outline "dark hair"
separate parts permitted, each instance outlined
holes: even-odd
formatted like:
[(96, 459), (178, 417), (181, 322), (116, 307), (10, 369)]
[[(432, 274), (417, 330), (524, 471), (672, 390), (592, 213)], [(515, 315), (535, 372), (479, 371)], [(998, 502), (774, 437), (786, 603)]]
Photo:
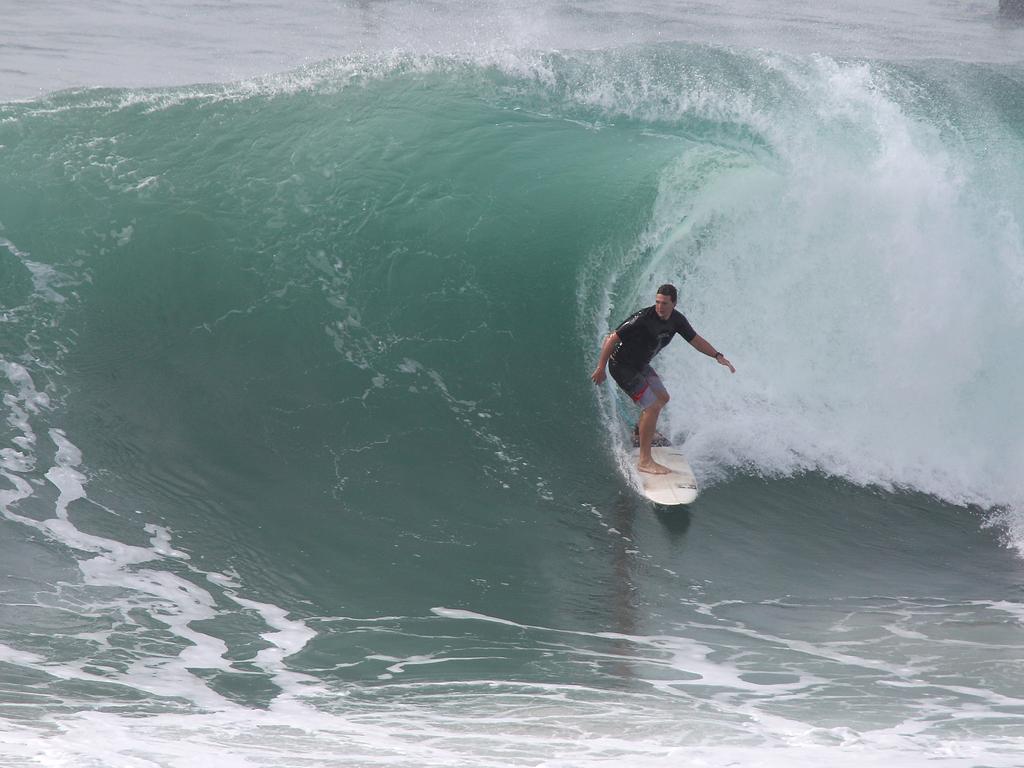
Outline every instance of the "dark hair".
[(662, 285), (657, 289), (657, 293), (666, 296), (670, 298), (674, 304), (677, 303), (677, 291), (674, 285), (666, 283)]

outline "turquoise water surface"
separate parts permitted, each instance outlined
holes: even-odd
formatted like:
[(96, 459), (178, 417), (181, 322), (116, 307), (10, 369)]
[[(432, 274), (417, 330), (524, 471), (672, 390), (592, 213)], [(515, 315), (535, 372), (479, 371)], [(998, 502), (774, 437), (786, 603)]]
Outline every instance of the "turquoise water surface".
[[(263, 27), (287, 9), (169, 6), (162, 18), (131, 8), (110, 28), (98, 10), (72, 36), (54, 38), (68, 64), (49, 73), (32, 55), (60, 9), (22, 15), (21, 50), (5, 38), (4, 56), (21, 62), (0, 109), (0, 363), (5, 417), (0, 454), (0, 751), (5, 765), (114, 766), (592, 766), (1019, 766), (1024, 745), (1024, 389), (1024, 163), (1024, 85), (1019, 30), (990, 8), (922, 3), (905, 11), (914, 44), (894, 16), (837, 8), (784, 16), (742, 5), (443, 5), (435, 7), (306, 4), (277, 37)], [(668, 280), (680, 286), (680, 309), (739, 369), (734, 377), (678, 340), (655, 361), (673, 396), (663, 426), (686, 449), (704, 491), (689, 510), (656, 510), (634, 491), (621, 430), (632, 406), (588, 380), (603, 336)], [(194, 29), (173, 61), (174, 31)], [(105, 28), (122, 64), (100, 51)]]

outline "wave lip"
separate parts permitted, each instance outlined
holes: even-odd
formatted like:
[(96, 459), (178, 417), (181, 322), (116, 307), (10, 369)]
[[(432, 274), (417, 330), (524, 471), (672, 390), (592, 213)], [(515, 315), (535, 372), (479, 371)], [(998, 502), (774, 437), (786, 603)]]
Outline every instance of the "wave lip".
[(158, 12), (138, 4), (93, 3), (86, 9), (70, 3), (44, 7), (25, 6), (12, 12), (0, 37), (0, 67), (6, 74), (0, 100), (29, 99), (66, 89), (87, 87), (145, 88), (246, 79), (335, 58), (399, 51), (416, 55), (475, 54), (498, 51), (607, 50), (632, 45), (665, 43), (710, 44), (740, 50), (769, 50), (801, 55), (815, 53), (892, 60), (946, 60), (989, 63), (1019, 63), (1024, 55), (1024, 32), (1009, 13), (1000, 15), (993, 4), (940, 6), (923, 0), (893, 8), (889, 3), (802, 4), (798, 14), (781, 0), (752, 4), (735, 0), (711, 5), (638, 2), (625, 7), (609, 3), (579, 4), (533, 0), (511, 4), (497, 0), (440, 3), (427, 7), (408, 1), (379, 4), (337, 4), (323, 0), (245, 5), (219, 0), (205, 4), (199, 12), (183, 0), (163, 4)]

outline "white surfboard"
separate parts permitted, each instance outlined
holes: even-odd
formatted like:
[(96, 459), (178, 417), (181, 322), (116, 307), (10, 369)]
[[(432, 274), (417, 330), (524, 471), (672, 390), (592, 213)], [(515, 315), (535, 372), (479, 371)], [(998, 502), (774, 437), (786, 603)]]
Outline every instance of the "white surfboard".
[[(658, 475), (635, 470), (640, 481), (643, 494), (654, 503), (666, 506), (690, 504), (697, 498), (699, 492), (696, 479), (680, 448), (670, 445), (652, 448), (652, 456), (654, 460), (672, 470), (669, 474)], [(639, 449), (634, 449), (631, 455), (635, 466), (639, 456)]]

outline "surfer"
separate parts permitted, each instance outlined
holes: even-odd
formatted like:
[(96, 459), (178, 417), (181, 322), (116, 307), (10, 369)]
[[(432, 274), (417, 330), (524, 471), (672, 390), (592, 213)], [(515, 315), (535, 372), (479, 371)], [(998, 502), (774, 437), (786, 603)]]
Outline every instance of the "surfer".
[(606, 366), (620, 388), (628, 394), (641, 408), (639, 424), (639, 453), (638, 470), (654, 474), (667, 474), (670, 470), (653, 460), (651, 452), (652, 441), (660, 412), (670, 398), (660, 378), (649, 363), (678, 333), (697, 350), (711, 357), (735, 374), (735, 368), (727, 358), (694, 330), (686, 317), (676, 310), (677, 292), (673, 284), (663, 284), (658, 288), (654, 305), (635, 312), (607, 336), (602, 346), (598, 364), (591, 377), (595, 384), (601, 384), (606, 378)]

